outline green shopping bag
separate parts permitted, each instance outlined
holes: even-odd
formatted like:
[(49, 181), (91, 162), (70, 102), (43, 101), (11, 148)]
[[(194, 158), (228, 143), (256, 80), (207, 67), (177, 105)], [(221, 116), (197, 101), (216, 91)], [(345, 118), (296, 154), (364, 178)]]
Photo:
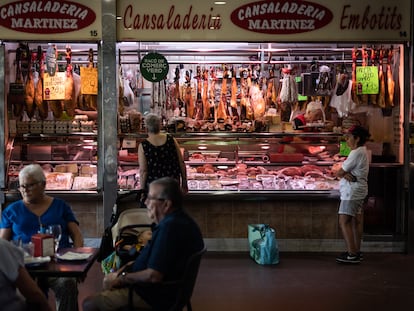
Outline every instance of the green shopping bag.
[(259, 264), (264, 265), (279, 264), (279, 254), (278, 243), (277, 243), (275, 230), (267, 224), (248, 224), (248, 238), (249, 242), (250, 254), (251, 258), (255, 260), (255, 262)]

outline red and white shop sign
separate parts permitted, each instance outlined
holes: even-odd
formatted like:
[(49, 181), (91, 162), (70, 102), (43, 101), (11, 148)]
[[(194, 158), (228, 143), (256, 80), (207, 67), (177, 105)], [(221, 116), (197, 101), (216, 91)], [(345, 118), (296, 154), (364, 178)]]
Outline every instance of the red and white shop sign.
[(293, 1), (286, 0), (282, 1), (259, 1), (246, 4), (237, 8), (232, 12), (230, 17), (232, 22), (240, 28), (254, 32), (272, 34), (292, 34), (313, 31), (322, 28), (331, 22), (333, 18), (332, 12), (327, 8), (316, 3), (304, 1)]
[(0, 39), (42, 39), (47, 38), (48, 40), (59, 39), (89, 39), (98, 40), (101, 36), (100, 1), (96, 0), (92, 0), (88, 1), (86, 6), (85, 1), (79, 1), (31, 0), (25, 0), (21, 1), (0, 1), (0, 24), (1, 30)]
[(180, 0), (117, 0), (117, 41), (265, 41), (298, 42), (303, 41), (312, 42), (365, 41), (394, 42), (409, 41), (411, 37), (411, 1), (405, 0), (337, 0), (264, 0), (260, 1), (248, 0), (207, 1), (203, 0), (184, 1)]

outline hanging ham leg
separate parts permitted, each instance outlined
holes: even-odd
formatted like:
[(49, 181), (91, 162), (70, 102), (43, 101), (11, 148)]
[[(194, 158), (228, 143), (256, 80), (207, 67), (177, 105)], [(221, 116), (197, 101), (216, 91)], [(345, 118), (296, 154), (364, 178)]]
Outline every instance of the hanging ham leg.
[(208, 70), (205, 68), (204, 67), (202, 76), (203, 82), (202, 97), (203, 111), (204, 119), (209, 119), (210, 110), (209, 106), (208, 95), (209, 90), (208, 89), (208, 84), (209, 86), (208, 80), (209, 76), (208, 75)]
[(197, 72), (196, 81), (197, 79), (197, 93), (196, 98), (195, 113), (194, 113), (196, 121), (197, 120), (203, 120), (204, 116), (203, 104), (202, 97), (202, 82), (201, 84), (202, 77), (202, 73), (200, 65), (199, 67), (198, 65), (196, 70)]
[(44, 100), (43, 99), (43, 84), (44, 62), (44, 55), (41, 46), (38, 46), (37, 51), (37, 60), (39, 75), (35, 88), (34, 99), (34, 103), (38, 111), (39, 115), (39, 117), (43, 120), (45, 120), (48, 116), (49, 109), (48, 108), (48, 102)]
[(358, 86), (356, 82), (356, 66), (358, 50), (356, 47), (352, 50), (352, 88), (351, 95), (353, 102), (357, 105), (361, 104), (360, 103), (360, 100), (358, 94)]
[(239, 120), (239, 115), (237, 107), (237, 90), (238, 90), (237, 86), (236, 75), (236, 71), (234, 70), (232, 70), (231, 89), (231, 96), (230, 103), (233, 120)]
[[(362, 66), (365, 67), (367, 66), (368, 58), (368, 53), (366, 49), (367, 48), (362, 48)], [(367, 105), (368, 103), (369, 98), (368, 94), (361, 94), (360, 99), (361, 104), (363, 105)]]
[(73, 117), (75, 114), (75, 110), (76, 104), (74, 90), (74, 82), (72, 72), (71, 56), (72, 54), (70, 46), (66, 46), (66, 56), (67, 66), (66, 70), (65, 91), (64, 108), (68, 116)]
[(223, 120), (227, 119), (227, 108), (226, 110), (227, 104), (227, 97), (226, 99), (227, 91), (227, 71), (225, 70), (223, 74), (222, 82), (222, 86), (220, 95), (220, 99), (219, 104), (217, 110), (217, 118), (219, 119), (223, 119)]
[(184, 100), (186, 107), (187, 117), (192, 118), (194, 117), (194, 109), (195, 111), (193, 96), (192, 97), (191, 78), (191, 70), (187, 71), (186, 70), (186, 75), (185, 80), (186, 78), (186, 84), (185, 91)]
[(380, 50), (379, 61), (379, 93), (377, 102), (379, 107), (381, 108), (385, 108), (385, 90), (386, 88), (385, 83), (385, 79), (383, 69), (383, 61), (384, 53), (383, 49)]
[(392, 48), (391, 48), (388, 53), (387, 66), (387, 91), (386, 102), (387, 106), (392, 107), (394, 107), (394, 96), (395, 82), (394, 82), (391, 68), (391, 64), (393, 55)]
[(211, 120), (216, 119), (216, 101), (215, 96), (216, 80), (216, 76), (214, 67), (212, 67), (211, 70), (210, 74), (211, 76), (211, 83), (209, 91), (209, 108), (208, 119)]
[[(374, 68), (376, 65), (376, 51), (373, 47), (371, 50), (371, 64)], [(373, 105), (375, 105), (377, 104), (377, 100), (378, 94), (370, 94), (369, 97), (369, 103)]]
[(246, 82), (247, 75), (247, 71), (244, 69), (242, 69), (240, 73), (240, 85), (241, 83), (240, 92), (240, 120), (242, 121), (246, 119), (247, 109), (246, 97), (247, 91), (246, 93), (247, 81)]
[(33, 118), (35, 109), (34, 102), (34, 98), (35, 88), (33, 74), (32, 70), (29, 70), (25, 86), (25, 96), (24, 101), (25, 105), (25, 109), (29, 118)]

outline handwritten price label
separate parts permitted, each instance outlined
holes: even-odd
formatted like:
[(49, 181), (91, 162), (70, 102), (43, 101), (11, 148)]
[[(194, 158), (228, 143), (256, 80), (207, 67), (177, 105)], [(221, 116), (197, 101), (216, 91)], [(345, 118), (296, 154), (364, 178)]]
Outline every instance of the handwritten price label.
[(54, 76), (50, 76), (49, 74), (45, 72), (44, 74), (43, 83), (43, 99), (46, 100), (64, 100), (65, 98), (65, 87), (66, 73), (64, 72), (56, 72)]
[(379, 94), (379, 89), (378, 68), (375, 66), (357, 66), (356, 69), (356, 73), (357, 93), (358, 95), (365, 94)]
[(80, 69), (81, 83), (81, 92), (82, 94), (86, 94), (97, 95), (98, 93), (98, 72), (97, 68), (93, 67), (81, 67)]

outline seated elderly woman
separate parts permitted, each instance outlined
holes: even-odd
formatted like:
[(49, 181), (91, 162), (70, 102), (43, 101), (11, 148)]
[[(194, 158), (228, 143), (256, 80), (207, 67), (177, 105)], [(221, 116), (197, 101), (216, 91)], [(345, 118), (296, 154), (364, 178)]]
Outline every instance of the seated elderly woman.
[[(64, 248), (71, 247), (69, 237), (72, 239), (74, 247), (83, 247), (83, 238), (77, 221), (69, 205), (61, 199), (51, 197), (45, 193), (46, 183), (46, 177), (41, 167), (37, 164), (32, 164), (24, 167), (19, 173), (19, 190), (22, 196), (21, 200), (12, 203), (3, 211), (0, 224), (0, 238), (28, 243), (33, 235), (54, 224), (59, 224), (62, 229), (62, 234), (59, 246)], [(48, 278), (45, 285), (53, 290), (56, 298), (56, 311), (74, 311), (78, 310), (78, 297), (77, 282), (76, 278)]]
[(293, 129), (297, 130), (301, 129), (308, 124), (316, 122), (319, 122), (324, 123), (325, 121), (325, 116), (321, 102), (317, 101), (313, 101), (308, 103), (306, 110), (304, 114), (300, 114), (293, 118), (292, 123), (292, 125)]

